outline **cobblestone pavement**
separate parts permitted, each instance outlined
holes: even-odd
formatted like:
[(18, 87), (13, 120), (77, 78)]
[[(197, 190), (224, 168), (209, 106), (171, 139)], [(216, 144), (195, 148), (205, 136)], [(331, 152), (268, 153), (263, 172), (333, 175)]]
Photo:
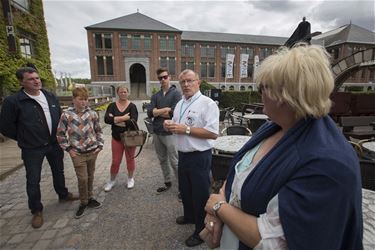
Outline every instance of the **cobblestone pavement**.
[[(128, 190), (126, 186), (126, 171), (123, 162), (121, 166), (117, 184), (111, 192), (105, 193), (102, 187), (109, 177), (109, 169), (111, 162), (110, 137), (110, 126), (104, 126), (105, 142), (104, 150), (99, 155), (96, 168), (94, 186), (94, 195), (104, 204), (100, 209), (88, 209), (82, 218), (75, 220), (74, 215), (79, 205), (79, 201), (59, 203), (58, 198), (53, 188), (51, 173), (48, 163), (44, 162), (41, 181), (42, 199), (44, 206), (44, 225), (38, 229), (32, 229), (31, 224), (31, 215), (27, 205), (25, 172), (23, 167), (15, 171), (0, 182), (0, 249), (126, 249), (188, 249), (183, 242), (193, 231), (193, 225), (186, 225), (180, 226), (175, 223), (175, 218), (182, 214), (182, 205), (177, 199), (177, 188), (174, 184), (171, 189), (160, 195), (156, 194), (156, 190), (163, 182), (161, 170), (151, 142), (145, 145), (142, 153), (136, 160), (135, 185), (134, 189)], [(368, 209), (367, 213), (368, 218), (364, 218), (366, 232), (364, 236), (365, 249), (375, 249), (375, 199), (371, 198), (367, 192), (364, 196)], [(69, 155), (65, 154), (65, 169), (66, 185), (71, 192), (78, 193), (76, 176)], [(193, 249), (209, 249), (203, 244)], [(143, 112), (138, 120), (142, 121)], [(144, 128), (141, 121), (140, 126)]]

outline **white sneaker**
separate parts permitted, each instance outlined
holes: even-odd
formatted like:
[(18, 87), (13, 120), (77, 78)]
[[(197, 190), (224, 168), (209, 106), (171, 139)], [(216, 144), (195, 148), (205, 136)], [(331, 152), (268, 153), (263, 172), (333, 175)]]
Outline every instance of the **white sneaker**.
[(134, 179), (135, 178), (129, 178), (128, 180), (127, 187), (128, 189), (132, 189), (134, 186), (134, 182), (135, 184)]
[(108, 192), (114, 187), (116, 183), (114, 179), (113, 181), (109, 181), (105, 184), (104, 189), (107, 193)]

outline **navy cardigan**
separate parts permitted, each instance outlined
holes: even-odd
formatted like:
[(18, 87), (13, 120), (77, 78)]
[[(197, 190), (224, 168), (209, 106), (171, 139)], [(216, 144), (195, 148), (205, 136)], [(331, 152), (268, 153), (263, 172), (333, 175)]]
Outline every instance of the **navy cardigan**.
[[(244, 212), (256, 216), (265, 213), (269, 201), (278, 194), (279, 215), (289, 249), (362, 249), (362, 199), (359, 161), (353, 149), (331, 119), (327, 116), (319, 119), (306, 118), (300, 121), (286, 133), (283, 137), (257, 165), (245, 180), (241, 190), (241, 208)], [(243, 157), (245, 153), (266, 138), (278, 131), (280, 127), (272, 122), (268, 122), (260, 128), (235, 156), (232, 166), (229, 172), (225, 191), (227, 201), (229, 199), (235, 171), (233, 166)], [(239, 249), (251, 249), (240, 242)]]

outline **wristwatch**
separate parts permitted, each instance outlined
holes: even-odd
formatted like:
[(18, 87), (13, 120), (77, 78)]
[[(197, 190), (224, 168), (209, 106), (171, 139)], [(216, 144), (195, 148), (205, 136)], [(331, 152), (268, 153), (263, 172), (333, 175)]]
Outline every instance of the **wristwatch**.
[(189, 135), (191, 134), (191, 128), (188, 126), (187, 125), (185, 132), (188, 136)]
[(221, 208), (221, 205), (226, 203), (226, 201), (218, 201), (218, 202), (214, 204), (212, 208), (216, 217), (218, 217), (218, 213), (217, 215), (219, 209)]

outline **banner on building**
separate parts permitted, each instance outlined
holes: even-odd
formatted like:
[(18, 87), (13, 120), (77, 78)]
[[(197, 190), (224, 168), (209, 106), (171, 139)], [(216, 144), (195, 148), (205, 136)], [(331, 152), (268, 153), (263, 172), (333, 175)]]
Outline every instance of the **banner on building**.
[(226, 78), (233, 78), (233, 69), (234, 59), (235, 55), (233, 54), (226, 54)]
[(241, 54), (240, 57), (240, 78), (247, 78), (248, 74), (248, 63), (249, 55), (247, 54)]

